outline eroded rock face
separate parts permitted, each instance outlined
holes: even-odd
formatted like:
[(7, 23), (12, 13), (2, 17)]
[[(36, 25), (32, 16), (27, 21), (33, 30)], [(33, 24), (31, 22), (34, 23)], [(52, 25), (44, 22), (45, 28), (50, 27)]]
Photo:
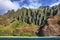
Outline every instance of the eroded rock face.
[(60, 34), (60, 25), (58, 23), (59, 20), (57, 18), (54, 17), (48, 18), (47, 23), (49, 24), (47, 25), (42, 29), (44, 34), (44, 36), (59, 36)]
[(54, 17), (49, 17), (47, 20), (47, 24), (43, 27), (39, 29), (38, 36), (60, 36), (60, 24), (59, 26), (60, 22), (59, 24), (60, 19), (59, 21), (58, 18)]

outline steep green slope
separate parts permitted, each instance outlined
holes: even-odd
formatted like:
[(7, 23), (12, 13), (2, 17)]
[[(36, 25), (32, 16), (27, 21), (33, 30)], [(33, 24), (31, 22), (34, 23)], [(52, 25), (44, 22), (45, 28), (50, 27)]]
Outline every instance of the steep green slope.
[[(3, 27), (5, 27), (10, 30), (9, 30), (7, 34), (9, 33), (9, 31), (12, 31), (8, 28), (11, 23), (11, 27), (13, 27), (11, 28), (13, 32), (12, 33), (14, 32), (14, 30), (15, 30), (20, 27), (28, 26), (31, 27), (31, 25), (32, 25), (32, 28), (34, 24), (34, 27), (36, 26), (38, 27), (39, 26), (40, 28), (43, 28), (47, 24), (47, 20), (50, 17), (56, 16), (56, 18), (58, 18), (58, 20), (60, 20), (60, 4), (56, 6), (53, 7), (45, 6), (45, 7), (40, 7), (38, 9), (31, 9), (31, 8), (28, 9), (27, 8), (21, 8), (21, 9), (19, 9), (16, 12), (14, 10), (10, 10), (6, 13), (2, 15), (0, 15), (0, 27), (2, 27), (3, 30)], [(10, 33), (9, 35), (11, 35)], [(1, 30), (0, 31), (1, 32)], [(33, 25), (32, 24), (33, 24)], [(12, 29), (13, 28), (13, 29)], [(34, 29), (34, 28), (33, 28)], [(30, 30), (29, 30), (30, 31)], [(11, 32), (10, 32), (11, 33)], [(34, 33), (33, 33), (34, 34)], [(12, 34), (13, 35), (13, 34)], [(20, 35), (20, 34), (19, 34)], [(22, 35), (23, 35), (23, 34)]]

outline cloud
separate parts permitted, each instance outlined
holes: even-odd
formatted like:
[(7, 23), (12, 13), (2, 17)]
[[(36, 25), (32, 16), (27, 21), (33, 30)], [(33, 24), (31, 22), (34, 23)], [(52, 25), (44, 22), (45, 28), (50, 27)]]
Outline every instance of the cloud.
[(42, 6), (42, 4), (37, 2), (39, 1), (37, 0), (30, 0), (30, 3), (28, 7), (33, 8), (37, 8), (41, 6)]
[(12, 2), (9, 0), (0, 0), (0, 14), (5, 13), (9, 10), (15, 9), (14, 10), (16, 11), (19, 7), (18, 3)]
[[(52, 7), (56, 5), (59, 5), (60, 4), (60, 0), (58, 0), (58, 1), (48, 6)], [(55, 1), (56, 1), (57, 0), (55, 0)]]
[(43, 5), (40, 3), (39, 4), (39, 0), (21, 0), (19, 1), (14, 1), (12, 2), (16, 2), (20, 5), (21, 9), (22, 7), (29, 8), (37, 8)]
[(35, 0), (37, 1), (33, 0), (29, 0), (30, 3), (28, 5), (26, 4), (22, 5), (22, 7), (30, 8), (34, 8), (35, 9), (43, 5), (37, 2), (39, 1)]

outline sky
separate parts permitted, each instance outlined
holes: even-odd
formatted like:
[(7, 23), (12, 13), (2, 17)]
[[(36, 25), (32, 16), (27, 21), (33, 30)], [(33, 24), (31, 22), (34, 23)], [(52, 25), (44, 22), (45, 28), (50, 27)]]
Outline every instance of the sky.
[(21, 7), (30, 8), (36, 9), (39, 8), (41, 6), (48, 6), (52, 7), (56, 5), (60, 4), (60, 0), (0, 0), (0, 14), (4, 14), (5, 13), (9, 11), (7, 10), (11, 10), (18, 11), (16, 10), (23, 8)]

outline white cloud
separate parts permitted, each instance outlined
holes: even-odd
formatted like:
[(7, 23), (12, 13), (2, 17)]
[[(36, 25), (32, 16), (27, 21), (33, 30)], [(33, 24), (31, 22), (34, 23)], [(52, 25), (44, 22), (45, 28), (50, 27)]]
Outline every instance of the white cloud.
[(38, 0), (29, 0), (29, 5), (27, 7), (27, 4), (25, 4), (21, 7), (30, 8), (34, 8), (35, 9), (43, 5), (40, 3), (38, 3)]
[(41, 6), (41, 4), (39, 4), (35, 3), (35, 5), (31, 4), (27, 6), (25, 3), (22, 7), (29, 8), (37, 9), (37, 8)]
[(60, 3), (60, 2), (55, 2), (57, 3), (54, 3), (48, 6), (52, 7), (56, 5), (59, 5)]
[[(0, 12), (4, 13), (8, 11), (9, 10), (10, 10), (14, 9), (15, 11), (19, 8), (19, 4), (14, 2), (12, 2), (9, 0), (0, 0)], [(3, 10), (5, 11), (2, 11)]]

